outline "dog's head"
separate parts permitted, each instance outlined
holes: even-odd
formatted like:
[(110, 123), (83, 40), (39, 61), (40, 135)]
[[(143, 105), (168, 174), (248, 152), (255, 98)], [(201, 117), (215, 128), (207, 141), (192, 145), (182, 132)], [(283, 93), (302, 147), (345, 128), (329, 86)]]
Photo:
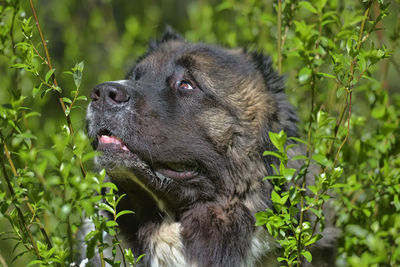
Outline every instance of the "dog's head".
[(106, 82), (95, 87), (91, 95), (92, 101), (88, 108), (87, 116), (88, 134), (94, 141), (94, 148), (102, 152), (96, 161), (98, 166), (106, 169), (108, 174), (122, 189), (137, 195), (143, 192), (141, 200), (152, 201), (160, 211), (176, 216), (199, 201), (212, 201), (221, 196), (230, 196), (234, 194), (245, 194), (253, 184), (250, 180), (260, 181), (265, 174), (250, 174), (241, 181), (241, 172), (252, 172), (247, 165), (247, 159), (260, 159), (262, 151), (268, 146), (267, 132), (284, 129), (290, 136), (296, 133), (295, 116), (284, 96), (282, 79), (272, 70), (269, 58), (240, 49), (232, 50), (209, 45), (185, 42), (181, 37), (168, 30), (161, 39), (151, 44), (148, 51), (133, 67), (124, 80)]

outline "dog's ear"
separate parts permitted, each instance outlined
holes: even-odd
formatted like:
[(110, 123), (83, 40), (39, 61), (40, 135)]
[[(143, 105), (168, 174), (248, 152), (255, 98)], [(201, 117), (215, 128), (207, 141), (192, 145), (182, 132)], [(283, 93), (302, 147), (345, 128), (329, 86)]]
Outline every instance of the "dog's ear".
[(149, 48), (150, 51), (153, 50), (157, 49), (160, 45), (161, 44), (170, 41), (174, 40), (179, 41), (184, 41), (184, 38), (179, 34), (170, 26), (166, 26), (166, 27), (160, 39), (150, 41)]
[[(275, 113), (271, 115), (274, 119), (269, 119), (264, 122), (262, 132), (263, 130), (263, 143), (262, 148), (265, 150), (270, 150), (274, 148), (268, 138), (268, 131), (279, 131), (283, 129), (288, 136), (298, 136), (298, 130), (296, 124), (298, 120), (294, 108), (288, 101), (284, 92), (285, 86), (283, 77), (277, 73), (273, 67), (271, 58), (259, 52), (253, 52), (245, 50), (245, 53), (250, 56), (251, 61), (255, 64), (256, 69), (262, 74), (266, 89), (272, 97), (273, 101), (275, 101), (276, 111)], [(271, 122), (273, 122), (273, 126)]]
[(272, 65), (272, 61), (270, 57), (269, 56), (265, 56), (263, 53), (259, 52), (248, 52), (250, 55), (253, 61), (256, 65), (256, 67), (262, 74), (268, 90), (274, 93), (283, 93), (284, 91), (284, 81), (283, 77), (278, 74), (274, 69)]

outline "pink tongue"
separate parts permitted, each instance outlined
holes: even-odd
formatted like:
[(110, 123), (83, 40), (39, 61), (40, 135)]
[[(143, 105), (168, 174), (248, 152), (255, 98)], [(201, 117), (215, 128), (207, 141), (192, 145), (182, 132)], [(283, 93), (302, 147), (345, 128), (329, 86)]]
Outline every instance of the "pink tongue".
[(129, 149), (124, 145), (120, 139), (114, 136), (101, 135), (99, 139), (99, 143), (108, 144), (114, 144), (119, 146), (124, 150), (128, 151)]

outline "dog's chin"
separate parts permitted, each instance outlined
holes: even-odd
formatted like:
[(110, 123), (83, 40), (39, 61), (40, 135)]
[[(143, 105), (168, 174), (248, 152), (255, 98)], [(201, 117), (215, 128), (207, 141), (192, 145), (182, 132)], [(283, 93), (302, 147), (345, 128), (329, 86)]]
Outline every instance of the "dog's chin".
[(199, 169), (196, 163), (185, 163), (166, 162), (157, 161), (156, 156), (151, 160), (145, 160), (136, 153), (119, 138), (112, 135), (99, 135), (94, 146), (95, 149), (102, 153), (94, 160), (98, 169), (105, 169), (108, 175), (112, 180), (123, 191), (128, 188), (136, 188), (134, 192), (125, 192), (128, 194), (136, 194), (140, 191), (149, 197), (146, 201), (150, 198), (158, 207), (159, 211), (166, 215), (173, 218), (176, 204), (176, 196), (173, 189), (178, 184), (184, 183), (199, 176)]
[(168, 185), (174, 181), (171, 178), (163, 175), (155, 170), (135, 153), (125, 148), (119, 144), (106, 144), (98, 143), (96, 150), (102, 152), (95, 160), (98, 169), (105, 169), (107, 174), (118, 187), (120, 192), (127, 194), (129, 199), (135, 203), (151, 209), (158, 210), (157, 215), (174, 219), (176, 216), (168, 201), (165, 198), (165, 192)]

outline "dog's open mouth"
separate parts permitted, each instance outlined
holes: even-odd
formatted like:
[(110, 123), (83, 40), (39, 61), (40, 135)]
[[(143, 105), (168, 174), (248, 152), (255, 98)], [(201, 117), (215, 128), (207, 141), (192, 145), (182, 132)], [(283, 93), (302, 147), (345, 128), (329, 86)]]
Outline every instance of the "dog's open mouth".
[(107, 151), (112, 153), (125, 155), (132, 156), (138, 160), (145, 162), (150, 168), (159, 178), (164, 179), (165, 177), (169, 178), (178, 179), (188, 179), (196, 177), (198, 174), (198, 165), (195, 163), (184, 163), (166, 162), (150, 164), (139, 157), (136, 153), (129, 149), (125, 143), (119, 138), (114, 135), (108, 131), (103, 130), (98, 133), (97, 139), (97, 150), (103, 151)]

